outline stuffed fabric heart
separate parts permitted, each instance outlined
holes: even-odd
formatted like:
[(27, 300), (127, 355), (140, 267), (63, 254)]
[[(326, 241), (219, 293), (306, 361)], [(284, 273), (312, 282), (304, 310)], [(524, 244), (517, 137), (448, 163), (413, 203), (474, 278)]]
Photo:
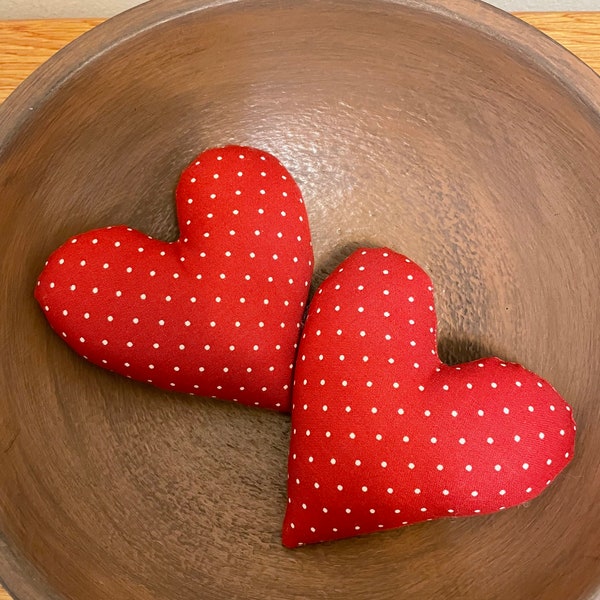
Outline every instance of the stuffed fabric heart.
[(531, 500), (545, 489), (573, 457), (575, 429), (570, 408), (549, 383), (520, 366), (490, 358), (453, 367), (442, 364), (437, 355), (433, 289), (426, 273), (410, 260), (385, 248), (357, 251), (324, 282), (310, 306), (296, 366), (289, 465), (288, 504), (283, 530), (283, 543), (289, 547), (352, 536), (443, 517), (490, 513)]
[(93, 363), (126, 376), (169, 390), (210, 396), (283, 411), (289, 410), (292, 373), (299, 333), (312, 272), (313, 256), (306, 212), (300, 191), (288, 171), (270, 154), (251, 148), (233, 146), (205, 151), (184, 171), (175, 195), (181, 236), (175, 243), (160, 242), (135, 230), (121, 226), (92, 231), (72, 238), (52, 254), (39, 279), (35, 294), (51, 326), (73, 349)]

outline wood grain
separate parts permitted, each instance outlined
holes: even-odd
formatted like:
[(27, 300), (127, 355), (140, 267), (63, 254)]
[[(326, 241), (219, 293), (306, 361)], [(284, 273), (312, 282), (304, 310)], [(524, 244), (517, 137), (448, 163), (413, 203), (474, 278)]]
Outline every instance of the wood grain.
[(517, 16), (539, 29), (565, 47), (589, 65), (600, 74), (600, 12), (551, 12), (549, 13), (516, 13)]
[(64, 46), (102, 21), (98, 19), (61, 19), (53, 20), (0, 21), (0, 101), (4, 100), (12, 90), (34, 70)]
[[(410, 5), (440, 6), (460, 17), (437, 28), (438, 21), (407, 10), (400, 21), (392, 3), (381, 2), (380, 11), (359, 9), (360, 2), (300, 2), (284, 14), (279, 1), (232, 3), (226, 11), (203, 15), (197, 0), (173, 0), (153, 3), (165, 19), (157, 38), (101, 32), (92, 40), (112, 44), (110, 52), (87, 64), (58, 90), (47, 72), (39, 82), (46, 102), (29, 116), (25, 132), (16, 126), (29, 104), (19, 93), (3, 106), (3, 133), (17, 135), (18, 141), (0, 152), (2, 207), (0, 214), (0, 324), (0, 389), (0, 528), (48, 580), (35, 583), (0, 546), (0, 567), (24, 599), (46, 600), (54, 590), (68, 598), (148, 600), (240, 599), (369, 598), (415, 597), (514, 600), (573, 600), (588, 597), (600, 584), (597, 457), (600, 453), (598, 303), (600, 283), (598, 179), (600, 120), (600, 84), (587, 70), (542, 36), (528, 34), (518, 22), (502, 20), (505, 44), (480, 31), (498, 25), (496, 12), (463, 0), (417, 0)], [(582, 431), (575, 460), (564, 477), (533, 504), (488, 518), (440, 521), (382, 535), (289, 553), (281, 549), (279, 531), (285, 500), (285, 463), (290, 424), (280, 416), (215, 402), (176, 397), (109, 375), (74, 356), (49, 330), (32, 299), (33, 284), (46, 256), (72, 233), (111, 223), (128, 223), (158, 237), (172, 238), (177, 226), (168, 207), (180, 169), (198, 149), (226, 142), (250, 143), (275, 152), (297, 177), (308, 203), (320, 277), (356, 243), (388, 245), (419, 260), (437, 283), (441, 354), (450, 361), (494, 353), (519, 360), (553, 382), (574, 406)], [(99, 20), (0, 23), (0, 93), (5, 95), (56, 50)], [(521, 15), (600, 69), (600, 14)], [(89, 55), (88, 39), (61, 66), (73, 73)], [(157, 17), (149, 12), (130, 23), (145, 32)], [(198, 15), (166, 18), (170, 10), (198, 10)]]

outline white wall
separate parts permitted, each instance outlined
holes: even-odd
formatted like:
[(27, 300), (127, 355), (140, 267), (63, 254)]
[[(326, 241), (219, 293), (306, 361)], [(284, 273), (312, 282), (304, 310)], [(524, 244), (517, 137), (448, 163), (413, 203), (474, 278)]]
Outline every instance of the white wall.
[[(99, 17), (110, 16), (143, 2), (139, 0), (0, 0), (0, 19), (13, 19), (60, 17)], [(488, 0), (493, 4), (507, 10), (533, 10), (541, 11), (564, 10), (600, 10), (600, 0)]]

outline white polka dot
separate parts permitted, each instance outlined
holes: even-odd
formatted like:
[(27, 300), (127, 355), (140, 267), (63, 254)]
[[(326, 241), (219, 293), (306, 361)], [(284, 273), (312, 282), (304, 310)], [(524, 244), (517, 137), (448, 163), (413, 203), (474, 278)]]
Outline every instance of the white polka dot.
[(529, 466), (529, 464), (527, 463), (523, 463), (522, 467), (524, 470), (528, 470)]
[(487, 440), (486, 440), (488, 444), (492, 444), (494, 443), (494, 439), (492, 437), (488, 437)]
[(519, 435), (515, 435), (514, 437), (514, 441), (517, 442), (519, 442), (521, 439)]
[(461, 445), (464, 445), (466, 443), (466, 439), (463, 437), (462, 437), (458, 440)]
[(415, 464), (413, 463), (409, 463), (408, 466), (408, 468), (412, 470), (413, 469), (415, 468)]
[(465, 466), (465, 470), (469, 472), (471, 472), (473, 469), (472, 465), (469, 464)]

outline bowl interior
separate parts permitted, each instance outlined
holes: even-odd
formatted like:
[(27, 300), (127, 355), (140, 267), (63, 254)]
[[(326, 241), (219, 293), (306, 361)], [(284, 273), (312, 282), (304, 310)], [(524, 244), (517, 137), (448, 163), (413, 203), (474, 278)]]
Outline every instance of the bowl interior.
[[(1, 367), (0, 432), (0, 574), (21, 598), (162, 600), (208, 598), (417, 598), (572, 599), (584, 597), (600, 583), (597, 456), (600, 452), (599, 374), (600, 220), (600, 111), (582, 96), (579, 79), (600, 93), (598, 82), (565, 51), (502, 13), (474, 2), (280, 2), (252, 1), (211, 6), (194, 2), (151, 3), (108, 23), (76, 43), (65, 61), (52, 63), (38, 77), (41, 94), (30, 112), (23, 93), (2, 111), (7, 134), (0, 151)], [(317, 261), (314, 285), (357, 245), (385, 245), (415, 258), (435, 281), (441, 355), (451, 363), (493, 354), (520, 362), (550, 380), (574, 407), (579, 426), (577, 457), (564, 475), (535, 502), (494, 516), (433, 522), (363, 538), (289, 551), (280, 545), (280, 526), (286, 502), (287, 417), (219, 402), (171, 395), (103, 372), (79, 359), (51, 332), (33, 299), (32, 288), (47, 255), (70, 235), (95, 227), (124, 223), (166, 240), (178, 236), (172, 196), (180, 172), (201, 149), (229, 143), (249, 144), (275, 153), (295, 176), (307, 201)], [(518, 38), (540, 52), (523, 52)]]

